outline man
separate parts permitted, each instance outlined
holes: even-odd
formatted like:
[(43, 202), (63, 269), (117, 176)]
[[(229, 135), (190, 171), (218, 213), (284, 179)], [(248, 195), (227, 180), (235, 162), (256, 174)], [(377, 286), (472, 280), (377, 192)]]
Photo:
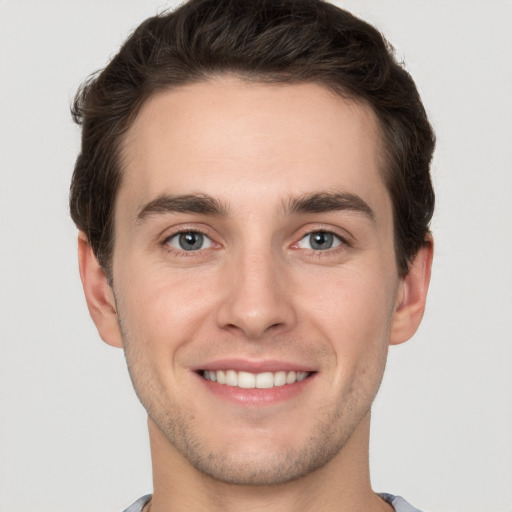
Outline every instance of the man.
[(80, 271), (89, 311), (104, 342), (123, 348), (136, 392), (147, 411), (153, 466), (154, 493), (135, 502), (127, 511), (173, 512), (178, 511), (414, 511), (402, 498), (376, 494), (371, 490), (368, 463), (370, 410), (384, 371), (388, 345), (406, 342), (418, 328), (424, 310), (433, 252), (429, 228), (434, 200), (429, 171), (435, 139), (412, 79), (394, 60), (388, 45), (373, 27), (330, 4), (315, 0), (192, 0), (173, 12), (152, 18), (141, 24), (105, 69), (83, 86), (75, 101), (74, 117), (82, 126), (82, 146), (71, 185), (71, 214), (79, 229)]

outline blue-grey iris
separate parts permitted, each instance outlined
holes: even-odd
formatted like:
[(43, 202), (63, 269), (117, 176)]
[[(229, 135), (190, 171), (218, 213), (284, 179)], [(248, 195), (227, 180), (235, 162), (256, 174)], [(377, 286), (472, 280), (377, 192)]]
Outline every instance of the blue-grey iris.
[(311, 248), (315, 250), (324, 250), (329, 249), (333, 246), (334, 238), (334, 234), (327, 232), (317, 232), (309, 235), (309, 240)]
[(185, 233), (181, 233), (179, 236), (179, 244), (182, 249), (186, 251), (191, 251), (201, 249), (203, 245), (204, 237), (201, 233), (195, 232), (189, 232)]

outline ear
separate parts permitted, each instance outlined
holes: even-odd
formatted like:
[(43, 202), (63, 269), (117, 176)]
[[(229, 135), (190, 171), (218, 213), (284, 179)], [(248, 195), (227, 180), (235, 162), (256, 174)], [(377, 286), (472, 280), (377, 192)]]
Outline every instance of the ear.
[(412, 263), (408, 274), (402, 279), (399, 287), (391, 329), (390, 344), (394, 345), (402, 343), (411, 338), (417, 330), (421, 322), (425, 310), (426, 300), (430, 280), (433, 255), (433, 239), (429, 236), (424, 245), (417, 253)]
[(108, 344), (117, 347), (122, 347), (122, 340), (113, 291), (104, 272), (95, 255), (85, 233), (80, 232), (78, 239), (79, 270), (89, 312), (96, 326), (101, 338)]

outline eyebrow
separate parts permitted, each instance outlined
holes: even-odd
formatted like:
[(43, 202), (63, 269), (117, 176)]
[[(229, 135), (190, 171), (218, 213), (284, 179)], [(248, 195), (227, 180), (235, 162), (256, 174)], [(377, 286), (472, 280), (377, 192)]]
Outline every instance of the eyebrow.
[(326, 192), (321, 192), (317, 193), (313, 193), (290, 199), (284, 203), (284, 208), (285, 214), (294, 213), (325, 213), (335, 211), (351, 211), (363, 214), (371, 220), (375, 222), (375, 214), (371, 207), (359, 196), (351, 193), (341, 192), (332, 193)]
[[(373, 221), (375, 220), (374, 210), (359, 196), (351, 193), (341, 192), (334, 193), (324, 192), (318, 192), (291, 198), (283, 202), (283, 210), (285, 215), (297, 213), (325, 213), (335, 211), (351, 211), (361, 213)], [(137, 223), (141, 223), (153, 215), (171, 213), (192, 213), (220, 217), (227, 217), (228, 209), (224, 203), (206, 194), (190, 194), (180, 195), (162, 194), (141, 208), (136, 217)]]
[(210, 196), (203, 194), (195, 194), (177, 195), (163, 194), (151, 201), (141, 208), (137, 215), (137, 223), (142, 222), (152, 215), (170, 213), (194, 213), (222, 217), (227, 215), (227, 208), (222, 202)]

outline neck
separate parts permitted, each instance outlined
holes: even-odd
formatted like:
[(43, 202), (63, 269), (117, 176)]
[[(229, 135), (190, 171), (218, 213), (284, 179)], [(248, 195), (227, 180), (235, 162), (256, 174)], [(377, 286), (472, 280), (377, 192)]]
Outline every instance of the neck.
[(214, 479), (194, 468), (168, 441), (150, 418), (148, 422), (150, 437), (153, 469), (154, 493), (151, 503), (151, 512), (184, 512), (196, 511), (227, 512), (252, 511), (293, 512), (300, 510), (304, 512), (350, 512), (359, 511), (372, 512), (382, 511), (391, 512), (393, 508), (374, 494), (370, 486), (368, 453), (370, 414), (368, 414), (358, 426), (349, 440), (338, 454), (329, 462), (320, 468), (299, 479), (278, 485), (256, 486), (231, 485)]

